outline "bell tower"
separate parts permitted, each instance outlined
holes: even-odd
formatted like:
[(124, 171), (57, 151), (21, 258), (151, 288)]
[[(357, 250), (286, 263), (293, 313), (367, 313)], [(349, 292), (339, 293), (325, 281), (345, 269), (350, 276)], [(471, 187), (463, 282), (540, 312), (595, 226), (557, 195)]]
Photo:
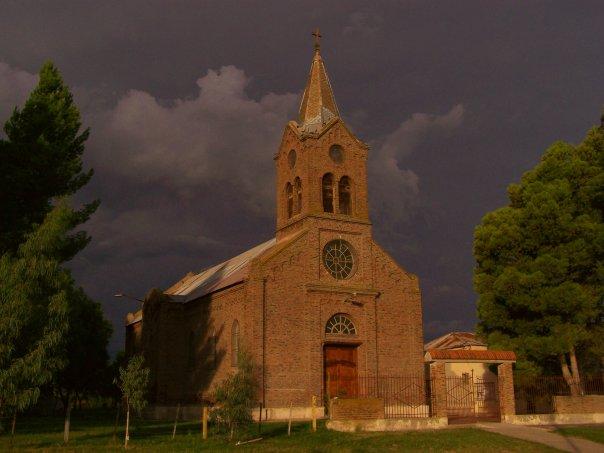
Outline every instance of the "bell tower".
[(321, 219), (333, 221), (369, 224), (367, 193), (366, 165), (368, 146), (354, 136), (342, 121), (320, 51), (320, 34), (318, 28), (314, 33), (314, 53), (304, 93), (300, 104), (298, 121), (291, 121), (286, 125), (279, 149), (274, 158), (277, 172), (277, 241), (307, 226), (309, 222)]

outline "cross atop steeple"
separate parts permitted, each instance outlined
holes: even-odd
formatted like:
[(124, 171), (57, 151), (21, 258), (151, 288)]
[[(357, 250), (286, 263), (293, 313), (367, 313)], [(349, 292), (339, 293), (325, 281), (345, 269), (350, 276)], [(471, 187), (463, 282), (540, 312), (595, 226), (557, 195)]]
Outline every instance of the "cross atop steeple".
[(315, 51), (319, 51), (320, 49), (320, 40), (322, 36), (320, 33), (320, 32), (319, 28), (316, 28), (312, 35), (315, 39), (314, 40), (314, 47)]
[(312, 34), (314, 38), (314, 48), (315, 52), (311, 65), (310, 71), (300, 107), (299, 116), (299, 125), (305, 132), (319, 132), (325, 124), (334, 118), (339, 116), (339, 114), (327, 73), (320, 52), (320, 43), (321, 35), (318, 27)]

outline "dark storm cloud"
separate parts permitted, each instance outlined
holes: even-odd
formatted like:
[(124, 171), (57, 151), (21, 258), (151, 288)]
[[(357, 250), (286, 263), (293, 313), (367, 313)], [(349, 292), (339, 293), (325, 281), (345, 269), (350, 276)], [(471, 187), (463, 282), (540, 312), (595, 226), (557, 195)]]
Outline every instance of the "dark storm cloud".
[(0, 121), (4, 121), (14, 105), (21, 103), (35, 82), (35, 73), (45, 59), (54, 59), (73, 90), (92, 134), (85, 159), (97, 174), (78, 199), (102, 198), (102, 206), (87, 226), (95, 241), (73, 262), (74, 274), (85, 289), (102, 303), (117, 329), (111, 348), (118, 349), (123, 340), (122, 318), (132, 305), (111, 295), (120, 290), (141, 296), (151, 286), (166, 287), (190, 270), (197, 270), (271, 237), (274, 233), (274, 177), (272, 157), (286, 121), (295, 117), (297, 98), (304, 86), (311, 55), (310, 31), (320, 25), (324, 39), (323, 53), (343, 118), (372, 149), (368, 163), (371, 207), (375, 236), (407, 270), (420, 275), (424, 304), (426, 338), (454, 329), (472, 329), (475, 321), (471, 247), (473, 229), (484, 213), (505, 203), (505, 186), (534, 165), (543, 149), (557, 138), (576, 142), (595, 121), (604, 100), (604, 63), (602, 56), (604, 12), (599, 2), (373, 2), (146, 2), (9, 2), (0, 0)]

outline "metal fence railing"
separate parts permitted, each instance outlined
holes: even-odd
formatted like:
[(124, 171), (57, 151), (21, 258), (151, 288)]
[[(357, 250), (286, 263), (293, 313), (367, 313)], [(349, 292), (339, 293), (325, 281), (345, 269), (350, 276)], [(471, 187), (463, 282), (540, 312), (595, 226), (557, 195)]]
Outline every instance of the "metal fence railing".
[(604, 380), (602, 376), (584, 376), (578, 381), (570, 384), (561, 376), (516, 376), (514, 380), (515, 405), (517, 414), (541, 414), (554, 413), (556, 409), (555, 404), (554, 396), (585, 395), (604, 395)]
[(431, 416), (432, 401), (431, 381), (421, 376), (345, 376), (331, 375), (327, 377), (326, 387), (326, 395), (327, 399), (335, 397), (344, 398), (378, 398), (383, 400), (385, 418), (422, 418)]

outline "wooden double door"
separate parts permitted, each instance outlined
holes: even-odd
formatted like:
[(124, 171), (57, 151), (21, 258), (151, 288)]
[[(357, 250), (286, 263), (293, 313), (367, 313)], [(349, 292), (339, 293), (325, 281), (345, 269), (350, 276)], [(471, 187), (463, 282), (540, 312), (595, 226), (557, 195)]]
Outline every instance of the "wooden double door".
[(330, 344), (324, 346), (324, 391), (329, 398), (338, 397), (342, 398), (347, 397), (354, 397), (358, 395), (357, 355), (357, 345)]

